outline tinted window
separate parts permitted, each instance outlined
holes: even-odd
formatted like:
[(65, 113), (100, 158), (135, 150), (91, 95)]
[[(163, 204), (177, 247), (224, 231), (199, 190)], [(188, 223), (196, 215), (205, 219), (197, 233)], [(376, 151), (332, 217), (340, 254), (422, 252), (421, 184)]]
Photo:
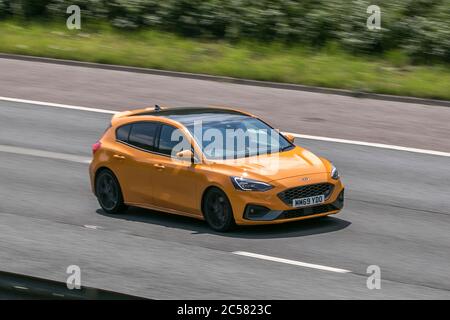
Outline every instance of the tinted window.
[(171, 155), (183, 150), (183, 143), (181, 143), (184, 136), (181, 131), (174, 127), (167, 125), (162, 125), (161, 130), (159, 144), (159, 148), (158, 152), (164, 154)]
[(131, 128), (131, 125), (126, 125), (117, 129), (116, 134), (116, 139), (120, 141), (127, 142), (128, 142), (129, 133)]
[(145, 122), (137, 123), (133, 124), (130, 133), (128, 142), (133, 145), (140, 148), (151, 151), (155, 151), (154, 150), (155, 135), (158, 127), (158, 123)]

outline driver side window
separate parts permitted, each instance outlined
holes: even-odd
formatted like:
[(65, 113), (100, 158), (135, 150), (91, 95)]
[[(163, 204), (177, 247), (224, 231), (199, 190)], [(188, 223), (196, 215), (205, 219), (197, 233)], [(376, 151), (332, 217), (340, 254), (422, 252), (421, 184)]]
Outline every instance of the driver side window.
[(160, 133), (159, 137), (158, 150), (159, 153), (171, 156), (175, 156), (179, 152), (190, 148), (190, 144), (181, 130), (177, 128), (170, 125), (162, 124)]

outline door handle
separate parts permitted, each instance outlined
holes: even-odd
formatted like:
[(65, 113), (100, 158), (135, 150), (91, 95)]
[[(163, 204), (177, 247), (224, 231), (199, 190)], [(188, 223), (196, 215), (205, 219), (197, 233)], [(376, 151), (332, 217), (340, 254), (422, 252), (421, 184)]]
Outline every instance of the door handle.
[(165, 169), (165, 166), (161, 164), (154, 164), (154, 168), (155, 167), (160, 170)]
[(114, 159), (123, 160), (127, 157), (124, 156), (115, 154), (114, 156), (113, 154), (113, 157)]

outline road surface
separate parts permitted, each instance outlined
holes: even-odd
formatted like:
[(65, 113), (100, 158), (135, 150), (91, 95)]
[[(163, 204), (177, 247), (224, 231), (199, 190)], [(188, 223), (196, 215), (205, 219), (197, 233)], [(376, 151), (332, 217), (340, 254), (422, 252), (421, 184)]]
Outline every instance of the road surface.
[(356, 98), (334, 95), (233, 84), (126, 72), (5, 59), (0, 58), (0, 96), (109, 109), (119, 110), (164, 104), (171, 106), (195, 106), (218, 105), (231, 106), (251, 112), (268, 120), (276, 127), (286, 131), (319, 136), (357, 140), (450, 152), (450, 108), (434, 106)]
[[(115, 216), (104, 214), (90, 191), (87, 171), (91, 145), (108, 125), (111, 114), (56, 108), (38, 105), (0, 101), (0, 258), (2, 270), (65, 282), (67, 265), (79, 265), (82, 272), (82, 282), (87, 286), (156, 299), (214, 298), (249, 299), (330, 299), (350, 298), (385, 299), (450, 298), (450, 255), (450, 219), (449, 168), (450, 158), (363, 146), (297, 139), (296, 143), (332, 160), (340, 170), (347, 187), (346, 207), (341, 214), (322, 219), (276, 226), (241, 228), (229, 234), (213, 233), (202, 221), (134, 208), (127, 214)], [(238, 255), (236, 250), (350, 271), (343, 273)], [(377, 265), (381, 268), (382, 286), (380, 290), (369, 290), (366, 285), (368, 265)]]
[[(201, 221), (140, 209), (132, 209), (125, 215), (114, 216), (103, 214), (90, 190), (87, 171), (91, 144), (95, 142), (108, 124), (111, 114), (0, 100), (0, 270), (65, 282), (68, 265), (80, 265), (82, 285), (156, 299), (213, 299), (218, 298), (245, 299), (325, 299), (348, 298), (387, 299), (450, 298), (450, 161), (450, 157), (298, 138), (296, 143), (332, 160), (339, 168), (347, 188), (345, 209), (337, 216), (277, 226), (241, 228), (229, 234), (214, 233)], [(156, 103), (176, 106), (231, 105), (260, 115), (282, 130), (302, 134), (347, 139), (450, 152), (450, 108), (365, 99), (160, 76), (4, 59), (0, 59), (0, 96), (116, 110), (138, 108)], [(366, 284), (370, 264), (381, 267), (381, 290), (369, 290)], [(250, 256), (237, 255), (236, 251), (248, 252)]]

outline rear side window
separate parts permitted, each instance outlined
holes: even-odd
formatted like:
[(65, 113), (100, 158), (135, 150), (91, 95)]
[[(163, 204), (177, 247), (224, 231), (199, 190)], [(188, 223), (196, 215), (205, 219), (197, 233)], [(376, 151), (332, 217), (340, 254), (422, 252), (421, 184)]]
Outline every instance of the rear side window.
[(183, 150), (183, 144), (179, 142), (181, 142), (184, 136), (182, 135), (181, 131), (176, 128), (172, 126), (166, 125), (162, 125), (160, 135), (158, 152), (164, 154), (169, 155), (174, 154), (178, 152)]
[(131, 129), (129, 134), (128, 143), (139, 148), (151, 151), (154, 151), (155, 141), (155, 137), (158, 128), (158, 124), (153, 122), (144, 122), (140, 123), (136, 123), (132, 125)]
[(119, 127), (116, 131), (116, 139), (120, 141), (127, 142), (128, 142), (129, 135), (131, 127), (131, 125), (124, 125), (126, 126)]

